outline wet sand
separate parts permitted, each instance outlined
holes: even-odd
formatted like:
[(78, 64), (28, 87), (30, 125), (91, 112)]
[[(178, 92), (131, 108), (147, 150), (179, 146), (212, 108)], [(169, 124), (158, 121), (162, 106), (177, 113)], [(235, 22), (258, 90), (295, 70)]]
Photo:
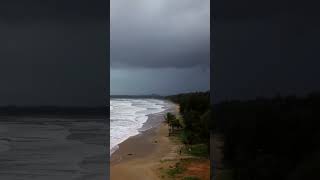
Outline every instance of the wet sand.
[[(125, 180), (129, 179), (136, 180), (156, 180), (160, 179), (160, 175), (159, 168), (161, 161), (164, 157), (168, 156), (176, 146), (168, 137), (168, 125), (164, 121), (163, 114), (150, 117), (153, 118), (157, 118), (159, 123), (158, 122), (157, 126), (144, 132), (139, 135), (130, 138), (124, 142), (119, 145), (119, 149), (111, 156), (110, 172), (111, 180)], [(177, 112), (176, 106), (174, 107), (173, 111)]]
[(159, 165), (160, 161), (166, 154), (170, 153), (172, 144), (167, 136), (168, 136), (168, 128), (166, 124), (162, 123), (161, 125), (155, 128), (149, 130), (140, 135), (131, 138), (126, 141), (119, 146), (119, 150), (114, 153), (111, 158), (111, 167), (110, 172), (111, 176), (111, 180), (125, 180), (129, 179), (150, 180), (155, 180), (160, 179), (159, 176), (157, 166)]

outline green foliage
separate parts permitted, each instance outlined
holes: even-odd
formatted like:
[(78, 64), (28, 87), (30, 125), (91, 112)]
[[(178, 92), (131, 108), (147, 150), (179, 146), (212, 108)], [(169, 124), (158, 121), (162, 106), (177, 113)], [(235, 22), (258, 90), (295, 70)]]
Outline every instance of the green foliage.
[(182, 143), (190, 145), (188, 144), (192, 144), (193, 140), (194, 140), (194, 136), (191, 131), (186, 130), (184, 129), (180, 134), (180, 136)]
[(176, 95), (172, 96), (168, 96), (167, 98), (180, 105), (180, 111), (182, 114), (187, 111), (191, 111), (191, 110), (199, 112), (202, 114), (208, 109), (210, 108), (210, 93), (208, 92), (198, 92), (194, 93), (189, 93)]
[(181, 174), (185, 171), (185, 167), (184, 169), (183, 167), (180, 163), (176, 163), (175, 167), (171, 168), (167, 170), (167, 174), (171, 177), (175, 177), (176, 175)]
[(297, 180), (308, 179), (309, 175), (319, 165), (312, 165), (317, 153), (320, 149), (320, 127), (319, 123), (320, 115), (320, 94), (313, 94), (306, 97), (299, 98), (294, 96), (286, 97), (278, 97), (267, 99), (259, 98), (259, 99), (247, 101), (233, 101), (225, 102), (215, 105), (214, 110), (214, 119), (219, 120), (217, 128), (224, 136), (224, 161), (227, 166), (234, 169), (234, 180), (245, 180), (249, 179), (270, 180), (294, 179)]
[(209, 153), (208, 150), (209, 149), (207, 144), (196, 144), (198, 145), (194, 145), (187, 147), (186, 147), (185, 151), (188, 155), (189, 154), (193, 156), (202, 157), (207, 157)]
[(176, 116), (171, 113), (167, 113), (165, 117), (166, 121), (168, 124), (170, 128), (169, 131), (169, 136), (177, 130), (183, 127), (182, 126), (180, 123), (180, 120), (176, 118)]
[(169, 124), (176, 119), (175, 115), (169, 112), (168, 112), (165, 117), (167, 123)]
[(182, 94), (166, 97), (170, 100), (180, 105), (180, 114), (181, 112), (184, 128), (182, 134), (180, 135), (184, 144), (190, 144), (209, 143), (209, 130), (212, 123), (210, 123), (211, 119), (210, 102), (210, 92), (197, 92), (195, 93)]

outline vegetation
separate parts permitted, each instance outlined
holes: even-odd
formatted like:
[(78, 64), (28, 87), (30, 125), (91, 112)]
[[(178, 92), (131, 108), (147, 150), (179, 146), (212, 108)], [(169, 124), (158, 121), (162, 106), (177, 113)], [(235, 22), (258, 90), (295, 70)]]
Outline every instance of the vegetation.
[(175, 167), (172, 168), (167, 170), (167, 175), (168, 173), (169, 177), (175, 177), (176, 175), (181, 174), (185, 171), (184, 167), (180, 164), (182, 163), (176, 163)]
[(182, 127), (182, 126), (179, 119), (178, 118), (177, 119), (175, 115), (171, 113), (167, 113), (165, 118), (167, 123), (168, 123), (169, 127), (169, 136), (174, 133), (176, 132), (174, 131), (181, 129)]
[(247, 101), (230, 101), (221, 103), (214, 106), (214, 119), (218, 120), (215, 130), (223, 134), (224, 138), (224, 161), (227, 168), (232, 169), (233, 180), (282, 180), (289, 179), (293, 180), (314, 179), (320, 179), (319, 171), (320, 151), (320, 133), (319, 129), (320, 111), (320, 94), (315, 93), (304, 97), (294, 97), (296, 96), (282, 97), (278, 96), (270, 99), (263, 98)]
[[(198, 144), (205, 144), (209, 148), (209, 141), (210, 135), (209, 137), (210, 119), (210, 92), (197, 92), (195, 93), (182, 94), (166, 97), (170, 100), (180, 105), (180, 113), (182, 116), (183, 128), (181, 133), (181, 137), (184, 144), (189, 145), (187, 146)], [(180, 121), (175, 121), (178, 123)]]
[(172, 163), (170, 164), (168, 169), (161, 169), (163, 173), (162, 178), (168, 179), (183, 180), (209, 180), (209, 169), (208, 165), (209, 160), (205, 159), (193, 158), (185, 158), (178, 161), (177, 160), (174, 164)]
[(208, 155), (209, 154), (207, 145), (203, 144), (198, 144), (194, 145), (184, 149), (184, 153), (189, 154), (193, 156), (200, 157), (207, 157)]
[[(184, 158), (179, 159), (175, 166), (171, 164), (171, 168), (165, 171), (167, 175), (171, 178), (175, 179), (188, 180), (192, 180), (209, 179), (209, 167), (208, 163), (209, 151), (209, 140), (210, 136), (209, 132), (210, 112), (210, 96), (209, 92), (196, 92), (198, 93), (193, 93), (181, 94), (167, 97), (165, 98), (179, 105), (180, 109), (179, 115), (175, 115), (171, 113), (167, 113), (165, 117), (166, 121), (169, 126), (169, 136), (173, 135), (185, 145), (184, 147), (179, 150), (179, 152)], [(199, 165), (197, 172), (192, 172), (190, 175), (190, 167), (193, 167)]]

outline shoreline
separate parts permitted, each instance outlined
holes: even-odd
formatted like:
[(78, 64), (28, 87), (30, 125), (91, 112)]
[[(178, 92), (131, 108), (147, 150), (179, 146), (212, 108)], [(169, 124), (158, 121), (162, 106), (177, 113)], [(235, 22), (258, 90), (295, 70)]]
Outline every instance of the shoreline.
[(161, 113), (153, 114), (149, 115), (146, 123), (141, 129), (149, 126), (148, 130), (141, 131), (141, 133), (135, 136), (129, 138), (123, 142), (119, 144), (119, 148), (111, 155), (110, 160), (110, 175), (111, 179), (121, 180), (130, 179), (149, 180), (160, 179), (159, 171), (158, 167), (162, 159), (169, 154), (176, 145), (169, 139), (168, 134), (168, 126), (165, 122), (164, 116), (166, 112), (178, 113), (178, 105), (171, 103), (169, 108)]
[(110, 175), (111, 179), (118, 180), (134, 179), (145, 180), (156, 180), (160, 179), (159, 173), (157, 168), (161, 161), (163, 157), (170, 153), (172, 145), (168, 138), (167, 125), (163, 122), (160, 126), (151, 129), (140, 135), (130, 138), (124, 142), (120, 144), (119, 150), (114, 153), (111, 157), (110, 162)]
[[(138, 137), (144, 134), (145, 133), (151, 133), (148, 131), (151, 131), (159, 126), (165, 121), (164, 117), (168, 112), (172, 113), (177, 114), (179, 110), (178, 109), (178, 105), (170, 101), (166, 100), (163, 100), (168, 104), (164, 107), (166, 108), (162, 111), (157, 113), (145, 115), (147, 116), (147, 118), (146, 122), (143, 123), (142, 127), (138, 129), (139, 133), (140, 134), (133, 135), (126, 139), (122, 142), (117, 145), (117, 147), (111, 155), (110, 158), (120, 149), (120, 145), (133, 138), (137, 136)], [(110, 152), (111, 154), (111, 149)]]

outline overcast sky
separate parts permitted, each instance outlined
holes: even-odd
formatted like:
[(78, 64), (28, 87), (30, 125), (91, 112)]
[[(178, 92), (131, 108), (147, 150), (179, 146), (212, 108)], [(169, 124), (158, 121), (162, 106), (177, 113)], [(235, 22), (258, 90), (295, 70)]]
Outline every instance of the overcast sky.
[(268, 97), (278, 95), (304, 95), (311, 92), (320, 90), (320, 85), (319, 81), (320, 73), (320, 53), (319, 49), (320, 35), (320, 13), (318, 9), (318, 5), (307, 1), (298, 1), (294, 0), (289, 3), (284, 0), (266, 0), (262, 1), (246, 0), (218, 0), (213, 2), (211, 12), (215, 18), (213, 39), (214, 46), (213, 77), (213, 94), (214, 102), (229, 99), (253, 99), (258, 96), (263, 97)]
[(175, 1), (169, 0), (111, 0), (111, 43), (111, 94), (159, 94), (164, 95), (184, 92), (209, 90), (210, 82), (210, 48), (210, 0), (179, 0)]
[(106, 45), (107, 37), (107, 12), (106, 2), (98, 0), (54, 0), (50, 1), (34, 0), (30, 1), (20, 0), (1, 0), (0, 5), (0, 79), (1, 84), (0, 93), (0, 105), (36, 106), (41, 105), (76, 106), (105, 106), (107, 86), (107, 49)]

